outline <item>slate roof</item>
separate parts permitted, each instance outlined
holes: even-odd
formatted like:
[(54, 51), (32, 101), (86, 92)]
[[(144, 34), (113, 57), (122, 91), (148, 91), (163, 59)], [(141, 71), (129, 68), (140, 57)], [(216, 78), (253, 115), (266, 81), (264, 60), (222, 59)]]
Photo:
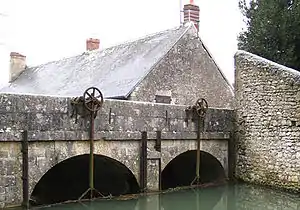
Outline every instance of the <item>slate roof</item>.
[(159, 60), (160, 61), (166, 54), (186, 32), (191, 24), (149, 35), (135, 41), (125, 43), (102, 50), (98, 50), (85, 52), (80, 55), (51, 62), (34, 67), (27, 68), (19, 77), (8, 86), (2, 89), (1, 92), (27, 94), (70, 96), (72, 97), (82, 95), (84, 90), (91, 86), (95, 86), (99, 88), (103, 94), (105, 98), (127, 98), (138, 84), (143, 80)]

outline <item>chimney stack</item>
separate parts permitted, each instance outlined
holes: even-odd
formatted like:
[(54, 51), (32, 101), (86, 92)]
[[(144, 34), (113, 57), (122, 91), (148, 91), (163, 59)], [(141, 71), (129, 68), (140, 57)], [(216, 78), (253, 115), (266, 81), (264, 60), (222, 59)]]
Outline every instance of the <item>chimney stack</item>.
[(10, 63), (9, 78), (9, 82), (11, 82), (15, 80), (26, 68), (26, 56), (23, 55), (19, 53), (15, 52), (11, 52), (10, 55)]
[(199, 6), (198, 6), (194, 4), (194, 0), (190, 0), (190, 3), (185, 5), (184, 6), (184, 10), (183, 8), (184, 14), (184, 23), (191, 22), (189, 21), (193, 22), (198, 32), (199, 30), (199, 23), (200, 11)]
[(86, 49), (87, 51), (91, 51), (94, 50), (99, 49), (100, 44), (100, 40), (98, 39), (90, 38), (86, 40)]

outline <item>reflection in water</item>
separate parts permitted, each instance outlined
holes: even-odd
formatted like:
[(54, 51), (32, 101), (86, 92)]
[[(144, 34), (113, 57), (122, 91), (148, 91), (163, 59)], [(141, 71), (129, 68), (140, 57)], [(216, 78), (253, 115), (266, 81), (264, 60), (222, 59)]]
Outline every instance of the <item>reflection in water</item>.
[(94, 209), (105, 210), (179, 210), (246, 210), (250, 209), (261, 210), (271, 209), (274, 210), (300, 210), (300, 199), (299, 195), (291, 194), (261, 187), (242, 184), (232, 185), (194, 190), (183, 190), (185, 191), (167, 193), (159, 195), (143, 196), (136, 200), (132, 200), (122, 201), (118, 200), (102, 201), (98, 201), (84, 204), (73, 204), (59, 205), (55, 207), (47, 208), (49, 210), (64, 210), (68, 209), (81, 210), (87, 209), (88, 210)]
[(71, 209), (74, 210), (107, 210), (134, 210), (137, 205), (138, 200), (128, 200), (124, 201), (120, 200), (105, 200), (103, 201), (91, 202), (71, 204), (58, 205), (56, 206), (46, 208), (42, 208), (40, 209), (63, 210)]
[(190, 209), (199, 209), (199, 208), (203, 209), (212, 210), (214, 206), (218, 203), (221, 198), (223, 193), (225, 190), (224, 186), (220, 186), (222, 187), (216, 187), (200, 189), (192, 189), (184, 191), (169, 193), (161, 195), (161, 203), (164, 209), (165, 210), (179, 210), (183, 208), (183, 206), (187, 206)]

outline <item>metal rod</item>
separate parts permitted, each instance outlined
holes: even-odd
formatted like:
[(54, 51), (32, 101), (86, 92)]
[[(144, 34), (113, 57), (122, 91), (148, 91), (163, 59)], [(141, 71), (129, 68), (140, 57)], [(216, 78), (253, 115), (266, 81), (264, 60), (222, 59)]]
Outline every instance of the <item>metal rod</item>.
[(22, 205), (23, 209), (29, 209), (29, 194), (28, 171), (28, 131), (26, 130), (24, 130), (22, 134), (22, 172), (23, 190), (23, 200)]
[(200, 148), (201, 150), (200, 145), (200, 126), (203, 126), (201, 125), (200, 124), (201, 120), (202, 120), (200, 116), (198, 119), (197, 139), (197, 152), (196, 167), (196, 178), (197, 180), (196, 181), (198, 185), (200, 181)]
[(156, 151), (161, 152), (161, 131), (156, 131), (156, 142), (155, 147)]
[(142, 132), (141, 148), (140, 159), (140, 184), (141, 192), (145, 192), (147, 185), (147, 132)]
[[(200, 143), (201, 145), (200, 134), (202, 132), (203, 134), (204, 126), (204, 117), (199, 116), (198, 119), (197, 136), (197, 142), (196, 165), (196, 176), (192, 182), (191, 184), (192, 186), (195, 182), (197, 186), (198, 185), (200, 184), (200, 162), (201, 148)], [(199, 130), (201, 129), (201, 131)]]
[(159, 158), (159, 191), (161, 191), (161, 158)]
[(94, 112), (91, 112), (90, 127), (90, 156), (89, 175), (89, 182), (90, 192), (90, 196), (91, 200), (93, 198), (94, 182)]

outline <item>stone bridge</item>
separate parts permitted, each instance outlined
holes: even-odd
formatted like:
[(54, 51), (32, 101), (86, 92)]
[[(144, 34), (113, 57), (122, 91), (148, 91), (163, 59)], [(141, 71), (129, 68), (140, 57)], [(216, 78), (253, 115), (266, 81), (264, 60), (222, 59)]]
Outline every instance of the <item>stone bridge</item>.
[[(70, 98), (28, 95), (6, 94), (0, 94), (0, 203), (2, 207), (21, 204), (22, 200), (22, 157), (21, 144), (23, 139), (22, 134), (24, 130), (28, 131), (29, 151), (29, 192), (32, 199), (43, 204), (57, 202), (67, 199), (77, 199), (88, 187), (89, 134), (88, 129), (88, 121), (81, 118), (75, 124), (75, 119), (70, 117), (71, 111)], [(127, 193), (136, 193), (140, 191), (140, 175), (141, 132), (147, 132), (147, 190), (157, 190), (189, 185), (195, 176), (197, 120), (186, 118), (185, 106), (115, 100), (105, 100), (101, 109), (97, 114), (95, 121), (95, 187), (105, 194), (117, 195)], [(201, 161), (200, 174), (202, 182), (207, 182), (227, 177), (231, 174), (230, 145), (233, 127), (233, 110), (209, 108), (205, 118), (204, 131), (201, 135)], [(161, 139), (161, 148), (156, 147), (158, 143), (157, 139)], [(64, 198), (65, 194), (70, 197)]]

